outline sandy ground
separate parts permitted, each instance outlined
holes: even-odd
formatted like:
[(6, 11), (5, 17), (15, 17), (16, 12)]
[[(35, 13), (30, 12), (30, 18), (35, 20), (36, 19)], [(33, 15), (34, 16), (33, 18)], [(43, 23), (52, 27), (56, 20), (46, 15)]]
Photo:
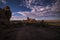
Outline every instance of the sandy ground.
[(29, 26), (31, 27), (25, 26), (27, 27), (23, 27), (19, 29), (17, 33), (16, 40), (59, 40), (60, 38), (59, 39), (60, 34), (59, 33), (60, 31), (55, 28), (45, 28), (39, 27), (41, 28), (37, 27), (35, 27)]
[(22, 27), (12, 28), (4, 30), (0, 30), (0, 40), (60, 40), (60, 32), (59, 34), (60, 30), (60, 27), (55, 27), (57, 28), (51, 27), (47, 28), (49, 27), (36, 27), (28, 26), (24, 26), (26, 27)]

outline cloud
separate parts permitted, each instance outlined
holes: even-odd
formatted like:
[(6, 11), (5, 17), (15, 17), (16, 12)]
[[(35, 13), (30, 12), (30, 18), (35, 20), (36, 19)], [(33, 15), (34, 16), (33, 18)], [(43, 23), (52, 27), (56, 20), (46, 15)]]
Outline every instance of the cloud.
[(51, 8), (51, 11), (58, 12), (60, 12), (60, 0), (56, 0), (58, 1), (54, 4), (53, 5)]
[(26, 20), (26, 17), (25, 17), (21, 16), (23, 17), (19, 16), (12, 16), (10, 20)]
[(3, 4), (6, 4), (7, 3), (6, 0), (0, 0)]
[[(41, 6), (41, 5), (36, 5), (40, 2), (37, 1), (37, 2), (35, 2), (36, 0), (25, 0), (25, 5), (27, 8), (33, 9), (30, 12), (29, 11), (23, 11), (23, 12), (20, 11), (15, 13), (21, 14), (21, 15), (26, 17), (36, 18), (37, 19), (37, 18), (40, 19), (40, 18), (43, 18), (43, 19), (48, 18), (49, 19), (50, 18), (50, 19), (54, 19), (54, 18), (60, 17), (59, 15), (60, 15), (59, 13), (60, 13), (60, 1), (58, 0), (55, 3), (51, 3), (53, 5)], [(48, 17), (50, 17), (48, 18)], [(53, 18), (53, 17), (55, 17)], [(41, 1), (41, 0), (40, 1)], [(42, 4), (42, 3), (41, 3)], [(34, 4), (34, 5), (33, 5)], [(44, 17), (44, 18), (43, 17)]]
[(23, 16), (21, 15), (19, 16), (14, 15), (18, 13), (17, 12), (13, 12), (10, 20), (22, 20), (26, 19), (26, 16)]

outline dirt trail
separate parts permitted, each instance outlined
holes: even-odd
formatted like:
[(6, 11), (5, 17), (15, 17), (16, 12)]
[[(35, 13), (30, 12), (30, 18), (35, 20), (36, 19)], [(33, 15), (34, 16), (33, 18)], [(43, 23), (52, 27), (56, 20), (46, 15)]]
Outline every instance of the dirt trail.
[(29, 26), (25, 26), (23, 27), (18, 27), (6, 29), (0, 30), (0, 40), (60, 40), (60, 32), (59, 34), (60, 30), (59, 32), (60, 28), (59, 30), (60, 26), (59, 28), (57, 27), (58, 28), (51, 27), (47, 28), (49, 27), (37, 27)]
[(55, 29), (47, 28), (41, 28), (35, 27), (29, 26), (31, 27), (26, 26), (26, 27), (19, 28), (17, 32), (16, 39), (17, 40), (59, 40), (60, 38), (59, 39), (60, 34), (58, 32), (57, 33)]

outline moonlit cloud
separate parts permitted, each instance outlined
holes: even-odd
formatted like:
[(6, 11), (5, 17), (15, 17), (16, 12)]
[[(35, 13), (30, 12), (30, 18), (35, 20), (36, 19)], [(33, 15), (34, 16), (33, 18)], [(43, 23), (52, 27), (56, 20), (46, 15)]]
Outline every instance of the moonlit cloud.
[(25, 17), (21, 16), (23, 17), (19, 16), (21, 17), (17, 16), (11, 16), (13, 17), (9, 20), (26, 20), (26, 17)]
[(0, 0), (3, 4), (6, 4), (6, 0)]
[[(40, 17), (38, 18), (43, 17), (49, 17), (54, 16), (52, 17), (57, 16), (58, 18), (58, 14), (54, 12), (58, 12), (60, 9), (59, 10), (60, 4), (59, 5), (60, 2), (58, 0), (54, 3), (52, 3), (52, 6), (46, 5), (48, 6), (43, 7), (45, 6), (42, 6), (38, 5), (40, 6), (32, 5), (30, 4), (35, 2), (35, 0), (34, 1), (32, 0), (27, 1), (27, 0), (26, 1), (26, 7), (32, 9), (31, 12), (26, 11), (24, 12), (16, 12), (23, 15), (24, 16), (33, 18), (37, 18)], [(37, 2), (36, 1), (36, 3), (37, 3)]]
[(2, 8), (7, 5), (10, 6), (12, 13), (11, 21), (12, 20), (17, 20), (26, 19), (28, 17), (42, 20), (43, 18), (43, 20), (48, 19), (46, 20), (51, 19), (60, 19), (60, 0), (0, 0), (1, 4), (0, 2), (1, 5), (0, 6)]
[[(49, 2), (47, 4), (49, 5), (46, 5), (46, 0), (45, 1), (44, 0), (26, 0), (24, 1), (24, 0), (22, 0), (23, 1), (22, 4), (20, 4), (19, 6), (24, 6), (30, 9), (33, 9), (31, 11), (17, 11), (17, 12), (15, 12), (16, 14), (22, 14), (20, 16), (18, 16), (19, 19), (21, 19), (24, 18), (25, 19), (26, 17), (35, 18), (35, 19), (44, 19), (45, 20), (45, 19), (49, 19), (50, 18), (50, 19), (60, 19), (59, 17), (60, 17), (59, 15), (60, 15), (60, 0), (53, 0), (53, 2), (50, 3), (50, 4), (48, 4)], [(18, 18), (16, 16), (13, 16), (12, 19), (15, 17), (15, 18)], [(55, 2), (55, 1), (57, 1)], [(22, 15), (22, 17), (21, 16)], [(52, 0), (51, 1), (52, 1)], [(45, 3), (45, 4), (44, 3)], [(13, 14), (14, 15), (14, 14)], [(21, 17), (21, 18), (20, 18)], [(24, 18), (25, 17), (25, 18)]]
[(60, 0), (56, 0), (58, 1), (51, 7), (51, 11), (57, 12), (60, 11)]
[[(13, 12), (10, 20), (25, 20), (26, 18), (26, 16), (22, 16), (23, 14), (20, 16), (16, 15), (18, 16), (15, 15), (17, 12)], [(18, 12), (18, 13), (19, 13), (20, 12)]]

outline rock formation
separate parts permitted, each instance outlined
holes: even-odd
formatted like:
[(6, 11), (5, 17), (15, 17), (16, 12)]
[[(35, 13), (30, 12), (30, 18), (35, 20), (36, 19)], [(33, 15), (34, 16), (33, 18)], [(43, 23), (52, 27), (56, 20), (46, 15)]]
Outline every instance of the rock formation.
[(11, 7), (7, 6), (3, 8), (5, 16), (6, 16), (9, 21), (11, 17), (11, 13), (10, 8)]
[(0, 8), (0, 19), (4, 19), (6, 17), (2, 8)]
[(2, 23), (8, 23), (10, 21), (11, 15), (11, 11), (9, 6), (5, 6), (7, 7), (2, 8), (4, 9), (0, 8), (0, 23), (4, 22)]

